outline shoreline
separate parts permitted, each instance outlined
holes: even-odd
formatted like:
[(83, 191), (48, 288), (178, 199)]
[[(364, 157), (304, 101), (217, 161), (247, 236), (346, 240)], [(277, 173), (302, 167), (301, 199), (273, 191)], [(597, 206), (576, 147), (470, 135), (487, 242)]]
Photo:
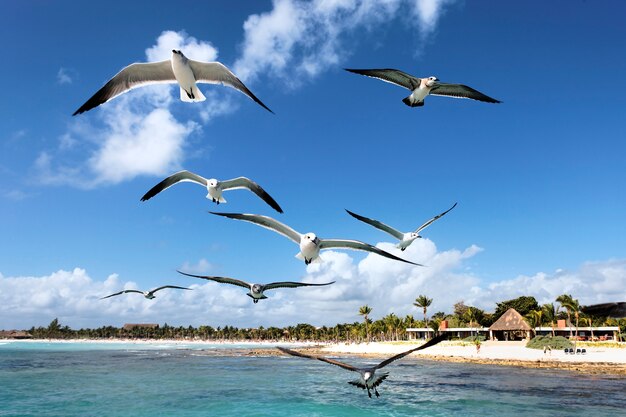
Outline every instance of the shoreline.
[[(587, 354), (566, 354), (562, 351), (543, 352), (543, 350), (525, 348), (526, 342), (515, 342), (489, 341), (483, 342), (478, 353), (473, 344), (446, 341), (427, 349), (410, 354), (405, 360), (425, 360), (482, 365), (509, 366), (528, 368), (554, 369), (614, 377), (626, 377), (626, 343), (623, 347), (585, 346)], [(273, 347), (280, 345), (298, 348), (315, 355), (339, 357), (354, 357), (380, 359), (388, 357), (420, 345), (409, 341), (396, 342), (346, 343), (324, 343), (309, 341), (298, 342), (278, 341), (244, 341), (222, 340), (133, 339), (0, 339), (0, 344), (23, 343), (34, 344), (41, 343), (98, 344), (152, 346), (164, 345), (183, 348), (193, 346), (203, 352), (202, 345), (221, 345), (228, 348), (228, 355), (255, 356), (277, 356), (283, 354)]]

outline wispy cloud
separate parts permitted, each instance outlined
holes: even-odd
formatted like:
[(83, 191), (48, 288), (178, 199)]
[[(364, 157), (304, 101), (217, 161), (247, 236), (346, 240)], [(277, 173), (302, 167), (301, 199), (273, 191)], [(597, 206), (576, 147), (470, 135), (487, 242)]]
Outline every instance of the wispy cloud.
[(71, 84), (73, 81), (73, 75), (74, 71), (68, 69), (63, 67), (62, 67), (58, 70), (57, 75), (57, 83), (61, 85), (67, 84)]
[[(110, 324), (119, 325), (131, 321), (139, 321), (198, 326), (202, 324), (248, 326), (282, 326), (305, 322), (317, 325), (327, 325), (358, 320), (358, 308), (365, 304), (372, 306), (374, 319), (392, 312), (401, 316), (418, 313), (412, 304), (418, 295), (425, 294), (434, 299), (431, 310), (449, 312), (458, 300), (493, 312), (497, 302), (525, 295), (535, 296), (539, 303), (553, 302), (556, 297), (564, 293), (571, 294), (583, 304), (626, 300), (626, 259), (589, 262), (570, 272), (561, 270), (551, 273), (539, 272), (531, 276), (521, 276), (490, 283), (467, 271), (466, 263), (482, 251), (473, 245), (463, 250), (438, 251), (431, 241), (424, 239), (415, 242), (401, 255), (429, 266), (416, 267), (389, 260), (372, 254), (357, 262), (350, 254), (330, 251), (323, 253), (324, 263), (310, 265), (300, 280), (317, 283), (333, 281), (337, 283), (326, 287), (268, 291), (268, 300), (253, 305), (242, 288), (189, 278), (171, 277), (180, 285), (192, 287), (194, 291), (161, 291), (153, 301), (134, 294), (103, 300), (98, 298), (124, 289), (138, 288), (136, 283), (113, 274), (101, 280), (92, 279), (84, 269), (63, 270), (39, 277), (0, 277), (0, 324), (6, 328), (28, 328), (33, 325), (46, 325), (55, 317), (71, 327), (97, 327)], [(181, 268), (188, 272), (205, 273), (212, 267), (207, 259), (192, 264), (186, 263)], [(378, 245), (383, 249), (398, 252), (390, 243)], [(155, 287), (169, 282), (154, 282)]]
[(270, 73), (274, 76), (278, 76), (293, 87), (297, 87), (305, 80), (312, 78), (346, 60), (352, 48), (359, 45), (358, 35), (372, 31), (376, 28), (396, 20), (406, 21), (419, 32), (422, 40), (435, 30), (439, 18), (445, 5), (453, 2), (446, 0), (318, 0), (310, 1), (288, 0), (274, 0), (272, 11), (249, 16), (244, 25), (243, 53), (234, 66), (236, 73), (244, 79), (251, 79), (262, 73)]

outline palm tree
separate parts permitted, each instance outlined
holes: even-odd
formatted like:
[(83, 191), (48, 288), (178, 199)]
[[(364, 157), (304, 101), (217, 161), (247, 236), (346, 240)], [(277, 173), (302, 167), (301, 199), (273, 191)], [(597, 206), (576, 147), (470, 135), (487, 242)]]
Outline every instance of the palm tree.
[[(479, 309), (475, 307), (474, 307), (469, 306), (465, 314), (465, 318), (469, 321), (470, 329), (472, 328), (472, 323), (476, 323), (477, 326), (479, 321), (481, 317), (482, 310)], [(471, 330), (471, 334), (473, 335), (473, 330)]]
[(412, 304), (415, 306), (423, 309), (424, 321), (427, 327), (428, 322), (426, 317), (427, 309), (432, 303), (433, 299), (427, 297), (427, 296), (423, 295), (419, 295), (415, 300), (416, 301)]
[(536, 334), (535, 328), (541, 326), (542, 322), (543, 310), (532, 310), (526, 315), (526, 319), (531, 327), (534, 332), (535, 330), (535, 336)]
[[(556, 298), (556, 301), (560, 303), (562, 308), (565, 308), (567, 314), (568, 322), (568, 326), (570, 326), (571, 322), (571, 317), (573, 310), (572, 305), (574, 300), (573, 299), (571, 295), (566, 294), (562, 294)], [(572, 335), (571, 326), (570, 328), (570, 338)]]
[(370, 336), (368, 326), (368, 315), (372, 312), (372, 308), (370, 307), (367, 304), (359, 308), (359, 315), (362, 315), (364, 318), (365, 328), (367, 341), (369, 344), (370, 340)]
[(554, 305), (553, 303), (547, 303), (542, 306), (543, 318), (544, 316), (545, 321), (550, 322), (551, 327), (552, 331), (552, 337), (555, 337), (555, 323), (557, 314), (557, 310)]

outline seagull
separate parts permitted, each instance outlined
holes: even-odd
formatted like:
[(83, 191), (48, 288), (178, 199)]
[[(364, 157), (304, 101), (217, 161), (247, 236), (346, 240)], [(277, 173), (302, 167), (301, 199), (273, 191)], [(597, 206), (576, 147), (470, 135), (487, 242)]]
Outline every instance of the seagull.
[(257, 304), (259, 300), (269, 298), (264, 295), (264, 291), (279, 288), (295, 288), (305, 286), (326, 286), (334, 283), (335, 281), (321, 284), (292, 282), (276, 282), (265, 284), (250, 283), (233, 278), (212, 276), (205, 276), (190, 274), (179, 271), (179, 273), (187, 276), (199, 278), (212, 281), (234, 285), (247, 288), (251, 291), (246, 294), (253, 299), (253, 303)]
[(141, 201), (146, 201), (168, 188), (180, 182), (192, 182), (206, 187), (208, 191), (207, 198), (218, 204), (227, 202), (222, 196), (222, 192), (227, 190), (244, 188), (253, 192), (278, 212), (283, 214), (283, 211), (276, 201), (259, 185), (253, 181), (245, 177), (240, 177), (228, 180), (220, 181), (214, 178), (208, 179), (189, 171), (183, 170), (172, 175), (166, 178), (151, 189), (141, 198)]
[(501, 101), (491, 98), (468, 86), (461, 84), (441, 83), (437, 77), (433, 76), (426, 78), (418, 78), (397, 69), (345, 69), (346, 71), (374, 78), (406, 88), (411, 91), (410, 95), (402, 100), (407, 105), (411, 107), (416, 107), (423, 106), (425, 97), (429, 95), (454, 97), (455, 98), (466, 98), (491, 103), (501, 103)]
[(358, 368), (340, 361), (323, 357), (305, 354), (297, 351), (281, 347), (276, 348), (289, 355), (307, 358), (311, 359), (315, 359), (335, 365), (350, 371), (357, 372), (360, 374), (360, 378), (356, 380), (347, 382), (350, 384), (363, 389), (366, 389), (369, 397), (372, 398), (371, 390), (375, 392), (376, 398), (380, 396), (376, 388), (389, 376), (389, 372), (382, 372), (377, 375), (376, 371), (416, 351), (422, 350), (435, 345), (448, 338), (445, 333), (432, 339), (420, 346), (406, 351), (391, 357), (372, 367), (364, 368)]
[(585, 314), (604, 317), (622, 318), (626, 318), (626, 302), (615, 302), (613, 303), (607, 303), (584, 306), (581, 309)]
[(305, 264), (307, 265), (314, 261), (321, 261), (319, 254), (321, 249), (340, 248), (358, 250), (372, 252), (388, 258), (419, 266), (423, 265), (408, 261), (398, 257), (376, 247), (360, 241), (341, 239), (322, 239), (318, 237), (313, 233), (301, 234), (290, 227), (272, 218), (266, 216), (251, 214), (225, 213), (209, 212), (212, 214), (249, 222), (254, 223), (280, 234), (290, 239), (299, 245), (300, 251), (295, 257), (304, 260)]
[(170, 60), (148, 63), (135, 63), (128, 66), (123, 69), (111, 79), (74, 113), (73, 116), (86, 112), (134, 88), (152, 84), (162, 83), (179, 84), (180, 88), (180, 100), (186, 102), (198, 102), (207, 100), (195, 83), (206, 83), (227, 85), (240, 91), (267, 110), (274, 113), (263, 103), (225, 66), (219, 62), (200, 62), (189, 59), (179, 50), (172, 50), (172, 56)]
[(192, 289), (178, 286), (169, 285), (165, 285), (149, 291), (143, 291), (131, 289), (118, 292), (101, 298), (104, 299), (115, 296), (120, 295), (124, 293), (139, 293), (143, 295), (147, 299), (154, 299), (155, 297), (154, 293), (158, 291), (166, 288), (170, 288), (188, 290)]
[(423, 237), (418, 233), (427, 227), (435, 221), (456, 207), (457, 203), (455, 203), (451, 208), (442, 213), (441, 213), (427, 221), (419, 227), (413, 232), (403, 233), (379, 221), (362, 216), (361, 216), (346, 209), (349, 214), (359, 220), (369, 224), (376, 228), (386, 232), (400, 240), (396, 247), (400, 248), (403, 252), (415, 239)]

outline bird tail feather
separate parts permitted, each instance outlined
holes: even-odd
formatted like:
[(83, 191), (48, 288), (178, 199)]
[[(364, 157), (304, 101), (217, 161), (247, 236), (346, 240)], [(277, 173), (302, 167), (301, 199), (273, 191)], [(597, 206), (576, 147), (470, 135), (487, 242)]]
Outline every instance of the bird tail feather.
[(193, 97), (190, 97), (185, 90), (181, 87), (180, 90), (180, 97), (181, 101), (186, 102), (199, 102), (204, 101), (207, 99), (206, 98), (200, 90), (195, 85), (191, 87), (191, 90)]

